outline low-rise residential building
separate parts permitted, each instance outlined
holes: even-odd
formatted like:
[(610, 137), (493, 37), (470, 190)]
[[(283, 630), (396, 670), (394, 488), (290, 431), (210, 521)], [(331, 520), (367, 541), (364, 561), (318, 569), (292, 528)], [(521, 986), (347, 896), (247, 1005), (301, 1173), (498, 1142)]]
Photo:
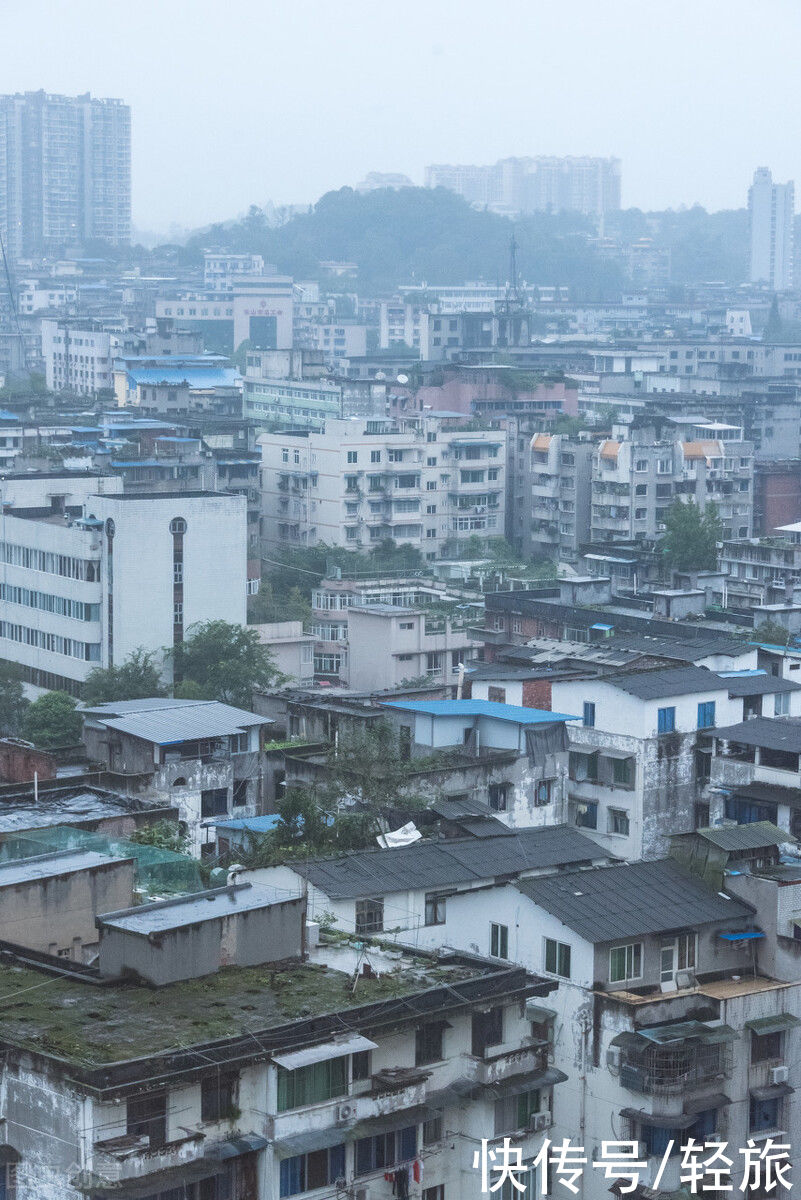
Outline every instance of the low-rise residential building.
[(582, 545), (589, 540), (590, 530), (593, 442), (569, 438), (563, 435), (539, 433), (531, 438), (523, 484), (522, 509), (513, 515), (518, 527), (513, 531), (515, 544), (520, 543), (523, 554), (557, 559), (561, 561), (577, 561)]
[[(801, 719), (797, 717), (763, 715), (715, 729), (709, 777), (704, 797), (705, 808), (700, 825), (713, 825), (722, 821), (734, 821), (741, 825), (757, 821), (770, 821), (795, 838), (801, 836)], [(786, 693), (776, 692), (777, 698), (785, 697)]]
[[(462, 954), (386, 954), (371, 944), (311, 947), (305, 962), (302, 930), (290, 937), (288, 921), (303, 902), (301, 896), (226, 919), (230, 927), (281, 922), (281, 937), (259, 939), (260, 965), (250, 965), (247, 940), (238, 935), (233, 963), (213, 973), (149, 986), (93, 974), (86, 967), (81, 977), (7, 961), (2, 964), (3, 991), (41, 987), (35, 1010), (9, 1010), (3, 1028), (4, 1128), (0, 1180), (23, 1200), (54, 1194), (64, 1197), (154, 1195), (175, 1191), (194, 1200), (266, 1200), (344, 1188), (383, 1200), (414, 1191), (422, 1178), (436, 1197), (480, 1197), (481, 1173), (473, 1168), (473, 1154), (482, 1137), (514, 1136), (528, 1163), (537, 1155), (551, 1121), (554, 1091), (565, 1075), (549, 1064), (548, 1043), (534, 1032), (525, 1006), (547, 999), (557, 982), (506, 963), (490, 963)], [(180, 902), (110, 915), (100, 923), (109, 967), (125, 966), (132, 952), (139, 977), (164, 960), (162, 947), (181, 940), (177, 924), (184, 908), (199, 946), (219, 945), (217, 905), (242, 906), (212, 891)], [(533, 1170), (526, 1180), (532, 1197), (538, 1184)], [(270, 963), (271, 954), (283, 947), (283, 963)]]
[(296, 686), (306, 686), (312, 684), (314, 677), (314, 655), (316, 640), (314, 634), (304, 632), (303, 621), (281, 621), (251, 625), (258, 633), (260, 642), (269, 649), (276, 667), (286, 678), (289, 684)]
[(628, 859), (653, 858), (666, 852), (670, 835), (690, 831), (697, 826), (697, 806), (708, 770), (715, 727), (742, 716), (742, 699), (729, 693), (734, 681), (694, 666), (630, 672), (601, 678), (553, 681), (552, 694), (553, 705), (582, 714), (581, 725), (570, 725), (569, 814), (573, 822), (596, 838), (609, 852)]
[(113, 360), (121, 342), (116, 335), (105, 330), (102, 324), (89, 321), (44, 319), (41, 323), (42, 355), (44, 360), (47, 389), (56, 392), (66, 391), (85, 396), (92, 396), (102, 389), (110, 389), (114, 385)]
[(262, 778), (262, 757), (263, 729), (271, 720), (218, 702), (153, 698), (104, 704), (84, 709), (84, 741), (90, 758), (102, 764), (108, 773), (119, 778), (120, 784), (146, 793), (150, 799), (175, 806), (194, 853), (200, 854), (204, 845), (214, 841), (212, 818), (255, 815), (263, 811)]
[(776, 528), (771, 537), (744, 539), (727, 539), (723, 541), (719, 556), (719, 567), (725, 578), (725, 586), (728, 603), (749, 608), (779, 603), (801, 604), (801, 521)]
[(505, 497), (505, 432), (461, 428), (462, 420), (419, 415), (395, 421), (327, 421), (324, 431), (264, 433), (259, 439), (262, 450), (263, 542), (267, 555), (282, 547), (323, 543), (353, 549), (368, 548), (390, 538), (398, 543), (416, 546), (430, 560), (472, 537), (503, 536)]
[(424, 610), (386, 604), (351, 606), (347, 612), (347, 660), (344, 673), (340, 665), (340, 679), (344, 676), (349, 686), (359, 691), (390, 689), (413, 680), (424, 679), (434, 684), (456, 682), (461, 669), (476, 657), (480, 643), (472, 629), (468, 617), (455, 611)]

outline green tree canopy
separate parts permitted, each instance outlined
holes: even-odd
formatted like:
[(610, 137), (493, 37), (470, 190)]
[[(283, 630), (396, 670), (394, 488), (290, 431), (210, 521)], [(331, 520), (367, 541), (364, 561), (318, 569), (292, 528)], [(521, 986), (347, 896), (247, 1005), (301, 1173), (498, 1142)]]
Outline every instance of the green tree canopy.
[(680, 570), (698, 569), (703, 570), (714, 570), (717, 565), (717, 544), (722, 538), (723, 530), (716, 506), (710, 503), (702, 510), (694, 501), (677, 498), (668, 509), (665, 520), (666, 528), (661, 544), (665, 562), (669, 567)]
[(788, 645), (791, 639), (791, 634), (782, 624), (772, 620), (766, 620), (754, 628), (748, 640), (774, 645), (784, 646)]
[(13, 736), (19, 733), (20, 728), (28, 702), (24, 696), (21, 669), (16, 663), (0, 661), (0, 733), (4, 736)]
[(247, 709), (252, 707), (253, 691), (258, 688), (268, 688), (280, 684), (285, 678), (276, 666), (268, 648), (261, 643), (256, 630), (219, 620), (211, 620), (191, 627), (185, 640), (167, 651), (172, 656), (176, 678), (180, 681), (196, 685), (204, 697)]
[(141, 826), (130, 834), (128, 840), (137, 844), (146, 845), (181, 853), (187, 852), (188, 837), (178, 822), (163, 819), (153, 823)]
[(121, 665), (104, 668), (97, 668), (89, 674), (83, 688), (83, 699), (86, 705), (91, 706), (109, 702), (163, 696), (165, 692), (153, 655), (140, 647), (132, 652)]
[(62, 691), (49, 691), (30, 704), (25, 713), (22, 723), (22, 737), (40, 747), (49, 747), (72, 746), (81, 740), (83, 724), (82, 716), (77, 709), (77, 701), (67, 693)]

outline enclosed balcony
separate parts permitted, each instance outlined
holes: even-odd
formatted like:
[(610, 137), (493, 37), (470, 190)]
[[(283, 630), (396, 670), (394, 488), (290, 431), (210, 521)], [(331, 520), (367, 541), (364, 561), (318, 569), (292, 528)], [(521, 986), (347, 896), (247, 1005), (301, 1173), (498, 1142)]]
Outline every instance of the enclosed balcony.
[[(690, 1091), (717, 1088), (731, 1075), (732, 1065), (731, 1043), (736, 1039), (736, 1032), (727, 1025), (714, 1026), (695, 1021), (677, 1023), (619, 1034), (612, 1044), (618, 1048), (621, 1085), (627, 1090), (654, 1097), (681, 1096)], [(615, 1053), (610, 1051), (610, 1066), (614, 1069)]]

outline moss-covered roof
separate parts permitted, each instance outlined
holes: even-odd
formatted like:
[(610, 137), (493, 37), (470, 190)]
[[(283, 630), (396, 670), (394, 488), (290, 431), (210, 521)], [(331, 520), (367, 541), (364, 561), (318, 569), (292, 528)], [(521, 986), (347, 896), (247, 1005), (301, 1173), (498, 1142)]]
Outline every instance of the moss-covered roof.
[(186, 1047), (257, 1034), (294, 1021), (302, 1021), (470, 979), (482, 973), (475, 965), (438, 965), (423, 959), (403, 960), (402, 969), (373, 978), (360, 977), (354, 989), (352, 975), (309, 963), (275, 971), (267, 967), (227, 968), (209, 976), (156, 989), (131, 985), (99, 986), (54, 976), (14, 964), (0, 963), (0, 1044), (9, 1044), (61, 1059), (88, 1069), (182, 1050)]

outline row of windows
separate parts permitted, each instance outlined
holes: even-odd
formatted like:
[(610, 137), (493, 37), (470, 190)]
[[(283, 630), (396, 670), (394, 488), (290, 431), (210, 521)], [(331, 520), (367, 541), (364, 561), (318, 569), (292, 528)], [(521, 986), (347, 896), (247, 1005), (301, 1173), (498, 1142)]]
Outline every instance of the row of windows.
[(100, 643), (88, 643), (75, 639), (5, 621), (0, 621), (0, 637), (20, 643), (81, 660), (95, 662), (100, 661)]
[[(675, 732), (676, 726), (676, 706), (665, 706), (658, 709), (657, 720), (657, 729), (659, 734)], [(715, 724), (715, 701), (708, 701), (697, 703), (697, 729), (713, 728)], [(596, 719), (596, 707), (594, 702), (584, 702), (583, 709), (583, 727), (594, 728)]]
[(99, 562), (60, 554), (14, 543), (2, 542), (0, 546), (0, 560), (8, 564), (83, 581), (96, 582), (100, 577)]
[[(673, 980), (677, 971), (694, 969), (697, 963), (697, 935), (693, 932), (685, 932), (662, 940), (660, 947), (659, 967), (660, 981), (667, 983)], [(612, 947), (609, 952), (609, 983), (617, 983), (636, 981), (643, 978), (643, 943), (635, 942)], [(547, 937), (544, 941), (544, 967), (547, 972), (567, 979), (571, 978), (571, 946)]]
[(0, 600), (33, 608), (82, 621), (96, 621), (100, 619), (100, 605), (37, 591), (0, 582)]

